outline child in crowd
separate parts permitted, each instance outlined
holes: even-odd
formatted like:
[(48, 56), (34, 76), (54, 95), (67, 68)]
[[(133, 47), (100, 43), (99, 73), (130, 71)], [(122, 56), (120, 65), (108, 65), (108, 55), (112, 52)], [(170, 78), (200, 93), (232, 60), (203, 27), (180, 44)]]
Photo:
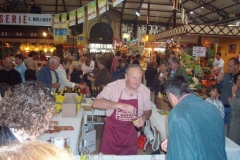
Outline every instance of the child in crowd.
[(222, 117), (223, 119), (224, 117), (224, 108), (223, 104), (218, 98), (218, 93), (217, 86), (213, 84), (209, 86), (208, 86), (206, 90), (206, 93), (208, 97), (205, 101), (206, 101), (216, 106), (217, 109), (219, 110)]

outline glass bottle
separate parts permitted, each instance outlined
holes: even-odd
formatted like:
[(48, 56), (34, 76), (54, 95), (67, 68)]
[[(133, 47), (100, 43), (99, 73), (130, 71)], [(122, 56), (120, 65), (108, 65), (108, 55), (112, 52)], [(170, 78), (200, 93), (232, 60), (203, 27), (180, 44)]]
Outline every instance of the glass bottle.
[(96, 91), (95, 92), (95, 87), (93, 87), (92, 90), (92, 99), (95, 99), (95, 95)]
[(138, 118), (137, 114), (136, 113), (134, 109), (132, 112), (132, 121), (135, 127), (136, 131), (139, 131), (137, 132), (141, 131), (141, 127), (136, 127), (136, 121)]
[(72, 154), (72, 150), (70, 146), (70, 138), (66, 138), (65, 141), (65, 149), (71, 156)]
[(87, 140), (83, 140), (83, 147), (81, 151), (80, 160), (89, 160), (89, 151), (87, 147)]
[(103, 154), (104, 153), (100, 152), (99, 151), (98, 160), (103, 160)]

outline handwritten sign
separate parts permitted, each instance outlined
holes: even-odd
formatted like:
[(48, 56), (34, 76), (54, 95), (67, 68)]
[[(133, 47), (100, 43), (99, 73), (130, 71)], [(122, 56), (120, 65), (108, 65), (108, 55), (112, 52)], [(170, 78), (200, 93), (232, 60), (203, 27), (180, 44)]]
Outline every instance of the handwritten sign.
[(206, 47), (193, 46), (193, 56), (204, 57), (206, 56)]

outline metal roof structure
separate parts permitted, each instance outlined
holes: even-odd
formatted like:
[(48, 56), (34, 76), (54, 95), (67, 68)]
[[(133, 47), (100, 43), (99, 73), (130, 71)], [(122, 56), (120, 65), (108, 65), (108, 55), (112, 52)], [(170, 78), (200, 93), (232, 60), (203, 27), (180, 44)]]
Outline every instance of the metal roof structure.
[[(180, 0), (176, 6), (176, 10), (173, 9), (173, 5), (175, 0), (125, 0), (116, 6), (112, 7), (113, 3), (112, 0), (109, 0), (109, 4), (110, 8), (121, 14), (121, 21), (129, 21), (139, 23), (147, 23), (147, 17), (149, 17), (149, 24), (159, 24), (167, 26), (172, 26), (173, 21), (176, 16), (176, 25), (180, 25), (183, 24), (182, 19), (183, 12), (185, 13), (185, 17), (187, 17), (189, 23), (198, 24), (207, 24), (212, 25), (221, 24), (226, 25), (239, 23), (238, 20), (240, 20), (240, 0)], [(41, 14), (59, 14), (72, 11), (84, 6), (93, 1), (94, 0), (0, 0), (0, 12), (15, 13), (29, 13), (29, 9), (33, 4), (37, 6), (41, 7)], [(136, 16), (136, 12), (140, 12), (140, 16)]]

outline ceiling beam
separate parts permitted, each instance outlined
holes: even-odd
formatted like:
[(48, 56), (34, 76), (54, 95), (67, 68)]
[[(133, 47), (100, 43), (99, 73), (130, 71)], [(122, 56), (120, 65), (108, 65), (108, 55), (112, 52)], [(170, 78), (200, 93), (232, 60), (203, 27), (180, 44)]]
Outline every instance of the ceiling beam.
[[(153, 21), (149, 21), (149, 25), (160, 25), (165, 26), (168, 24), (166, 23)], [(132, 24), (133, 22), (133, 20), (123, 20), (122, 23), (128, 23)], [(137, 24), (141, 24), (146, 25), (146, 21), (139, 21), (138, 19)]]
[(55, 3), (55, 12), (57, 15), (58, 11), (58, 0), (56, 0)]
[[(156, 10), (152, 9), (149, 11), (153, 11), (164, 12), (171, 12), (172, 14), (172, 11), (160, 10)], [(139, 8), (124, 8), (127, 9), (133, 10), (134, 9), (135, 10)], [(121, 9), (121, 7), (120, 7), (116, 7), (114, 8)], [(149, 9), (140, 9), (142, 10), (146, 10), (147, 11)]]
[(172, 21), (173, 19), (173, 14), (172, 14), (168, 21), (169, 25)]
[(82, 0), (79, 0), (79, 6), (82, 7)]
[[(150, 16), (149, 14), (149, 17), (164, 18), (170, 18), (168, 17), (164, 17), (158, 16), (154, 15), (156, 16)], [(125, 14), (123, 15), (130, 16), (128, 15), (132, 16), (135, 16), (135, 14)], [(138, 17), (146, 16), (148, 15), (141, 15)], [(177, 18), (180, 19), (182, 18)]]
[[(228, 6), (221, 8), (222, 10), (225, 9), (229, 8), (236, 5), (237, 3), (236, 4), (232, 4)], [(213, 11), (209, 13), (207, 13), (201, 16), (205, 16), (213, 13), (215, 12)], [(207, 23), (213, 23), (217, 21), (219, 21), (219, 19), (215, 19), (217, 20), (213, 20), (210, 22)], [(197, 18), (199, 17), (194, 17)]]
[(196, 3), (200, 5), (201, 6), (203, 6), (208, 9), (214, 12), (215, 12), (221, 16), (225, 18), (230, 17), (230, 14), (229, 13), (224, 11), (224, 10), (218, 8), (210, 4), (205, 2), (202, 0), (191, 0), (191, 1)]
[[(203, 5), (200, 5), (192, 9), (191, 10), (192, 11), (193, 11), (201, 7), (204, 7), (205, 4), (201, 4)], [(212, 0), (206, 3), (207, 4), (208, 4), (216, 0)], [(190, 9), (189, 11), (190, 13)], [(186, 1), (185, 0), (185, 2), (186, 2)], [(183, 6), (183, 3), (182, 4)]]
[[(171, 4), (161, 3), (150, 3), (153, 5), (160, 5), (167, 6), (171, 6)], [(131, 1), (127, 1), (127, 3), (139, 3), (141, 2)], [(147, 5), (149, 3), (144, 2), (142, 3)]]
[(66, 5), (65, 4), (65, 0), (62, 0), (63, 5), (65, 13), (66, 11), (67, 13)]
[[(199, 19), (205, 23), (208, 23), (212, 21), (212, 20), (206, 17), (195, 12), (191, 13), (193, 14), (189, 13), (190, 11), (189, 10), (185, 8), (185, 10), (187, 13), (187, 14), (191, 19), (192, 20), (199, 18)], [(195, 17), (192, 17), (193, 16)]]
[(122, 6), (121, 10), (122, 8), (121, 12), (122, 10), (121, 14), (120, 21), (122, 21), (122, 19), (125, 7), (126, 4), (126, 0), (124, 0)]
[[(140, 5), (139, 3), (139, 7), (137, 11), (139, 14), (141, 9), (142, 8), (143, 2), (145, 0), (141, 0)], [(136, 14), (135, 21), (137, 21), (138, 17)]]
[(29, 8), (27, 3), (26, 0), (23, 1), (25, 6), (27, 10), (27, 12), (29, 12)]

